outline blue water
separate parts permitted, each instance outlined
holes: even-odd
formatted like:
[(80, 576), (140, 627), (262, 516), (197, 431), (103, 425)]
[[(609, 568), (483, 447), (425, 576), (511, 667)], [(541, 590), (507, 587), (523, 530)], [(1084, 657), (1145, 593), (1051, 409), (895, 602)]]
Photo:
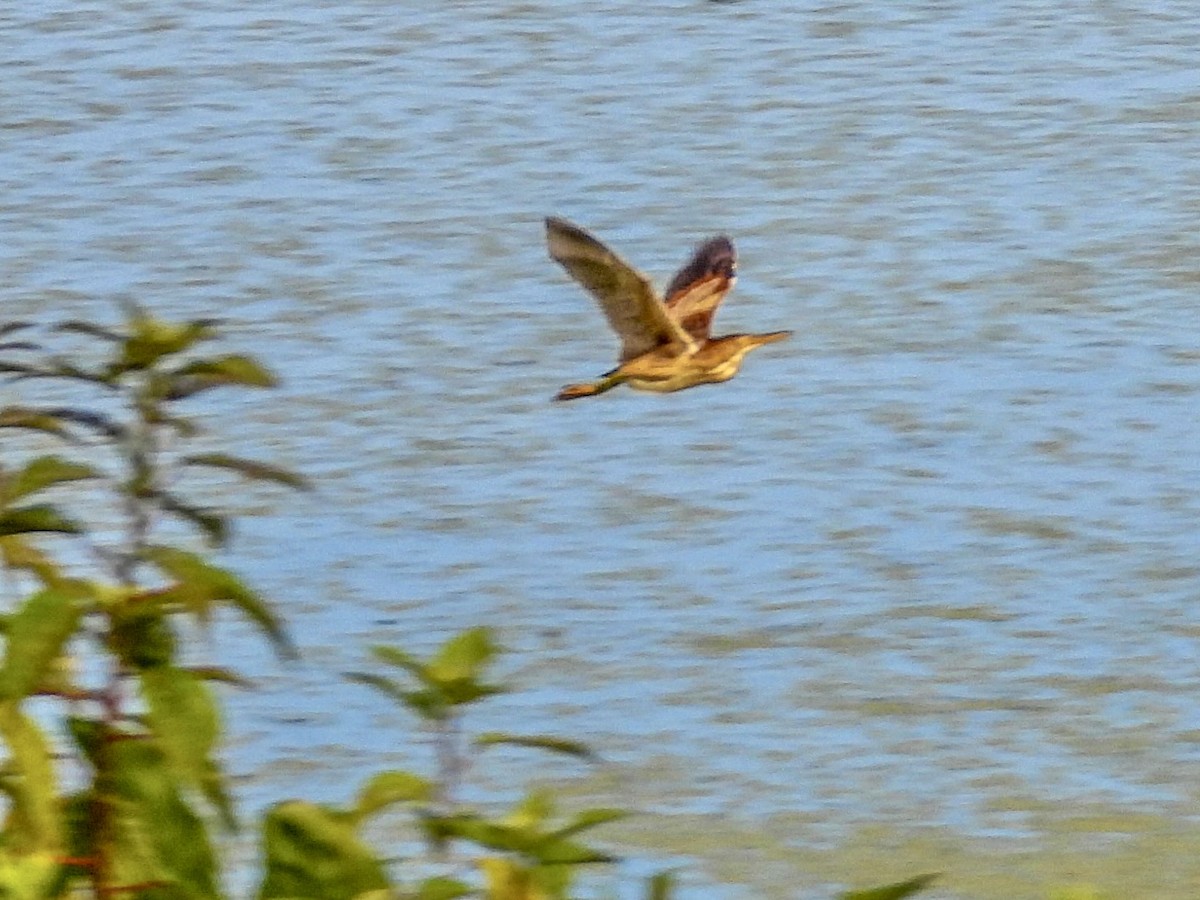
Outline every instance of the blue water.
[[(281, 392), (212, 404), (231, 449), (278, 458), (319, 482), (313, 497), (225, 495), (246, 517), (227, 562), (276, 601), (307, 653), (301, 668), (281, 667), (233, 622), (213, 651), (258, 678), (259, 693), (232, 696), (230, 769), (244, 777), (249, 812), (290, 793), (339, 800), (380, 763), (422, 765), (409, 723), (338, 679), (377, 640), (425, 651), (469, 624), (498, 627), (518, 692), (477, 723), (586, 738), (627, 776), (609, 803), (734, 816), (751, 827), (782, 811), (811, 812), (825, 841), (872, 821), (940, 825), (986, 836), (1026, 835), (1033, 822), (992, 809), (997, 792), (1187, 816), (1196, 810), (1200, 471), (1200, 334), (1195, 325), (1200, 201), (1198, 19), (1186, 2), (957, 4), (561, 3), (392, 4), (303, 2), (264, 8), (213, 0), (176, 4), (31, 3), (0, 14), (5, 56), (0, 104), (0, 216), (5, 316), (115, 318), (118, 299), (131, 296), (166, 316), (224, 316), (232, 348), (258, 352), (287, 378)], [(576, 219), (662, 282), (702, 237), (724, 230), (740, 248), (740, 283), (717, 319), (717, 331), (795, 330), (793, 340), (756, 352), (732, 383), (661, 397), (620, 390), (574, 405), (548, 403), (558, 387), (610, 368), (616, 346), (593, 303), (544, 255), (544, 215)], [(520, 779), (529, 760), (496, 760)]]

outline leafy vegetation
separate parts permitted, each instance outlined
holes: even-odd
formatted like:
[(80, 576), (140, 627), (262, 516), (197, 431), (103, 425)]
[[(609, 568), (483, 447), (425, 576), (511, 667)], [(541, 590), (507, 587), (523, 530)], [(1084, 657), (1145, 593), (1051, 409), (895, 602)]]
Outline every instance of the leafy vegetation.
[[(221, 764), (223, 726), (216, 684), (242, 684), (238, 674), (218, 664), (192, 664), (205, 645), (197, 639), (226, 608), (245, 619), (282, 658), (296, 653), (272, 604), (208, 555), (230, 539), (229, 515), (188, 492), (189, 473), (211, 469), (272, 488), (307, 489), (306, 479), (278, 465), (212, 450), (188, 402), (219, 389), (273, 388), (276, 376), (249, 356), (205, 352), (219, 335), (215, 320), (166, 323), (130, 303), (120, 327), (71, 320), (40, 330), (27, 323), (0, 324), (0, 375), (27, 388), (33, 401), (0, 408), (0, 433), (10, 436), (0, 461), (0, 553), (11, 610), (2, 620), (6, 650), (0, 668), (0, 735), (7, 750), (0, 775), (7, 810), (0, 833), (0, 896), (33, 900), (79, 894), (152, 900), (221, 898), (221, 869), (210, 828), (236, 829), (239, 823)], [(558, 900), (572, 896), (580, 867), (613, 863), (615, 856), (591, 844), (590, 832), (627, 814), (603, 807), (561, 815), (551, 792), (530, 790), (514, 809), (496, 816), (464, 804), (461, 797), (469, 761), (494, 746), (509, 745), (590, 761), (590, 748), (567, 737), (490, 732), (466, 738), (465, 712), (508, 688), (490, 675), (499, 651), (493, 631), (480, 626), (455, 635), (426, 661), (394, 647), (371, 647), (376, 668), (347, 675), (412, 714), (434, 737), (437, 763), (429, 776), (395, 769), (368, 776), (346, 808), (289, 799), (267, 810), (262, 826), (263, 869), (259, 898), (398, 898), (436, 900), (475, 895), (498, 900)], [(371, 845), (364, 828), (375, 816), (396, 808), (407, 810), (429, 858), (411, 870)], [(844, 896), (848, 900), (885, 900), (910, 896), (932, 880), (926, 877)], [(661, 872), (643, 886), (646, 898), (664, 900), (672, 893), (673, 876)]]

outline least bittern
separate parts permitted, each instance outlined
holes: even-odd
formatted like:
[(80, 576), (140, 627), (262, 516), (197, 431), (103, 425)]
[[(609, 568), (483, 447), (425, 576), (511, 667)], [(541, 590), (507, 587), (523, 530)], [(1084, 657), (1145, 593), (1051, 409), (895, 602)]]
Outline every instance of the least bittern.
[(757, 347), (787, 338), (791, 331), (711, 337), (709, 328), (717, 308), (736, 281), (736, 255), (731, 241), (725, 236), (714, 237), (698, 247), (690, 261), (675, 275), (661, 299), (650, 280), (585, 231), (563, 219), (546, 218), (548, 253), (597, 299), (609, 323), (622, 342), (619, 365), (593, 382), (566, 385), (554, 399), (569, 400), (602, 393), (624, 383), (640, 391), (671, 392), (703, 384), (727, 381), (737, 373), (746, 354)]

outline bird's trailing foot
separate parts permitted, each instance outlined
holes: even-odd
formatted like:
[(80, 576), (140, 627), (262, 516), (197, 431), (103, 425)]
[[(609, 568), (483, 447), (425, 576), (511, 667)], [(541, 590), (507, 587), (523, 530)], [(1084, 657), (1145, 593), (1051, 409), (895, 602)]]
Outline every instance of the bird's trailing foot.
[(563, 387), (554, 397), (554, 401), (564, 401), (597, 395), (611, 389), (621, 383), (623, 379), (607, 377), (594, 382), (570, 384)]

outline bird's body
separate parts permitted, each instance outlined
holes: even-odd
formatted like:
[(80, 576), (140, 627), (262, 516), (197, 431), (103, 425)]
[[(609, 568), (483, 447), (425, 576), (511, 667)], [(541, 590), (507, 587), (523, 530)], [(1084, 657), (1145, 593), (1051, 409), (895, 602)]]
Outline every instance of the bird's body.
[(624, 383), (638, 390), (669, 393), (702, 384), (724, 382), (736, 375), (746, 354), (758, 346), (785, 339), (791, 332), (775, 332), (759, 335), (737, 334), (714, 338), (710, 334), (711, 321), (720, 302), (732, 287), (736, 277), (736, 259), (732, 243), (724, 236), (713, 238), (701, 245), (686, 266), (673, 278), (662, 300), (647, 279), (583, 229), (561, 219), (546, 219), (548, 251), (599, 302), (609, 322), (623, 342), (619, 365), (596, 381), (565, 386), (554, 399), (565, 400), (596, 395)]

